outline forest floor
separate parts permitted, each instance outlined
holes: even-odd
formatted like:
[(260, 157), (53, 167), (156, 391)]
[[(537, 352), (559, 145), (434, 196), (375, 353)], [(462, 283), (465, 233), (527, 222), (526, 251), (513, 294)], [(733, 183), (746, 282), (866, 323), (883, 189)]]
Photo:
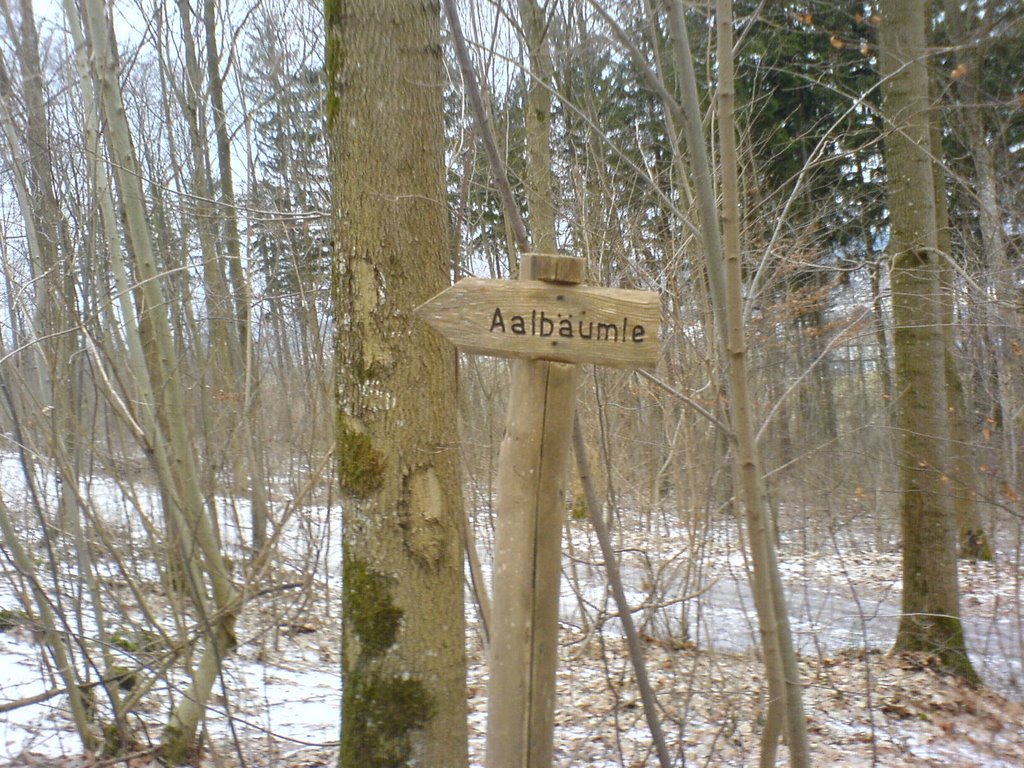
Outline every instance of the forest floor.
[[(930, 659), (921, 656), (850, 652), (804, 664), (805, 696), (811, 747), (816, 764), (844, 766), (985, 766), (1015, 768), (1024, 765), (1024, 706), (984, 687), (974, 688), (937, 669)], [(648, 662), (664, 713), (664, 722), (677, 765), (741, 766), (756, 765), (759, 725), (763, 716), (760, 667), (747, 655), (708, 654), (691, 649), (671, 649), (649, 644)], [(559, 674), (559, 700), (555, 738), (556, 766), (657, 766), (635, 691), (618, 670), (611, 676), (600, 651), (621, 660), (627, 651), (620, 640), (607, 638), (587, 651), (584, 643), (569, 644)], [(236, 749), (225, 736), (214, 740), (200, 764), (205, 768), (233, 766), (311, 768), (336, 765), (336, 748), (329, 740), (302, 746), (301, 739), (252, 734)], [(21, 727), (35, 730), (38, 742), (0, 762), (8, 766), (76, 768), (122, 765), (137, 768), (156, 768), (157, 763), (143, 752), (128, 761), (105, 761), (45, 748), (50, 731), (70, 728), (64, 716), (49, 716)], [(470, 666), (471, 764), (483, 765), (485, 708), (485, 666), (476, 657)], [(330, 704), (328, 712), (337, 715), (337, 689), (328, 694), (321, 679), (307, 705)], [(290, 710), (276, 714), (294, 734), (303, 728), (291, 706), (282, 701), (265, 703)], [(306, 739), (324, 739), (323, 714), (312, 717)], [(297, 680), (291, 702), (308, 694), (308, 681)], [(303, 663), (292, 657), (286, 673), (302, 675)], [(237, 715), (243, 718), (260, 716), (241, 707)], [(322, 670), (322, 665), (309, 664), (308, 672)], [(785, 747), (781, 748), (779, 765), (785, 765)], [(681, 666), (690, 674), (678, 675)]]
[[(891, 553), (846, 555), (838, 548), (782, 558), (801, 665), (811, 748), (816, 764), (850, 766), (986, 766), (1012, 768), (1024, 766), (1024, 696), (1021, 691), (1021, 568), (1012, 559), (961, 565), (963, 610), (974, 661), (988, 684), (975, 688), (942, 671), (931, 657), (889, 652), (899, 612), (899, 558)], [(755, 648), (756, 631), (742, 554), (725, 534), (718, 543), (704, 543), (697, 570), (688, 544), (667, 537), (638, 532), (618, 541), (634, 604), (669, 603), (636, 614), (645, 638), (646, 662), (659, 699), (664, 729), (677, 766), (756, 766), (764, 706), (763, 673)], [(340, 639), (335, 598), (338, 592), (336, 564), (302, 602), (287, 594), (251, 606), (239, 627), (240, 647), (225, 669), (226, 688), (213, 701), (201, 768), (310, 768), (336, 765), (340, 684), (337, 655)], [(624, 643), (617, 629), (589, 531), (575, 523), (565, 576), (555, 739), (556, 766), (657, 766)], [(17, 624), (0, 632), (0, 766), (78, 768), (119, 765), (146, 768), (156, 765), (146, 747), (158, 738), (167, 700), (154, 696), (138, 719), (140, 753), (116, 763), (82, 756), (61, 696), (3, 712), (4, 704), (43, 692), (53, 685), (30, 630)], [(483, 765), (486, 712), (486, 666), (475, 609), (467, 607), (471, 764)], [(0, 608), (12, 597), (10, 570), (0, 581)], [(673, 597), (694, 594), (694, 598), (674, 604)], [(784, 745), (777, 764), (787, 764)]]

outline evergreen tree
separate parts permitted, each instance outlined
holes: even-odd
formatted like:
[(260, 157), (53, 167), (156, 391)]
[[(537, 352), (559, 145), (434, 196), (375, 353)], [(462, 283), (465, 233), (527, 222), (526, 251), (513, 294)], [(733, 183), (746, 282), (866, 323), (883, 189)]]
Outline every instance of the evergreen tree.
[(330, 236), (325, 215), (328, 182), (326, 141), (323, 132), (324, 85), (320, 62), (311, 60), (293, 34), (287, 13), (270, 8), (259, 14), (249, 35), (246, 86), (252, 106), (256, 151), (256, 176), (250, 182), (248, 205), (252, 219), (250, 227), (252, 257), (264, 280), (272, 313), (281, 318), (293, 316), (299, 320), (301, 337), (317, 331), (317, 300), (325, 302), (330, 260)]

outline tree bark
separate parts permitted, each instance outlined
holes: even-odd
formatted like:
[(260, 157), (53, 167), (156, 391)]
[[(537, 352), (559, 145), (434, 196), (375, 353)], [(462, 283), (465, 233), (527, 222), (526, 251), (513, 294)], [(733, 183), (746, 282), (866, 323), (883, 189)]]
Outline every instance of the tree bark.
[(957, 529), (944, 483), (948, 426), (945, 416), (943, 341), (940, 327), (936, 221), (929, 128), (930, 103), (926, 54), (926, 16), (924, 0), (888, 0), (882, 4), (881, 57), (885, 119), (889, 129), (885, 139), (885, 155), (889, 181), (891, 277), (893, 307), (897, 421), (903, 578), (902, 611), (895, 648), (935, 653), (948, 668), (966, 678), (978, 679), (967, 655), (959, 616), (957, 570)]
[(547, 33), (549, 21), (544, 11), (535, 0), (518, 0), (518, 6), (524, 29), (530, 64), (525, 110), (525, 121), (527, 140), (527, 170), (525, 182), (532, 250), (538, 253), (556, 254), (556, 240), (554, 179), (551, 168), (550, 132), (553, 72), (553, 68)]
[(449, 284), (442, 100), (443, 86), (439, 7), (428, 0), (327, 0), (326, 9), (329, 139), (332, 149), (332, 210), (335, 244), (333, 299), (338, 332), (335, 356), (337, 391), (336, 444), (339, 481), (348, 500), (344, 508), (341, 766), (466, 765), (467, 749), (462, 551), (462, 504), (455, 433), (455, 355), (453, 349), (412, 315), (413, 309)]

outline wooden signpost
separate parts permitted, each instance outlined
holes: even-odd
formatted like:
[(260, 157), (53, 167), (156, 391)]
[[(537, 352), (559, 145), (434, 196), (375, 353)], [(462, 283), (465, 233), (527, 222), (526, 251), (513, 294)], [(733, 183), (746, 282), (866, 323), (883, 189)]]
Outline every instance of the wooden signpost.
[(548, 768), (552, 763), (561, 561), (561, 534), (565, 509), (565, 483), (574, 412), (578, 363), (631, 367), (654, 367), (659, 353), (660, 299), (654, 292), (581, 286), (585, 261), (567, 256), (524, 254), (519, 281), (464, 279), (419, 307), (416, 313), (463, 351), (517, 359), (513, 367), (506, 429), (500, 450), (496, 495), (496, 520), (488, 709), (486, 768)]

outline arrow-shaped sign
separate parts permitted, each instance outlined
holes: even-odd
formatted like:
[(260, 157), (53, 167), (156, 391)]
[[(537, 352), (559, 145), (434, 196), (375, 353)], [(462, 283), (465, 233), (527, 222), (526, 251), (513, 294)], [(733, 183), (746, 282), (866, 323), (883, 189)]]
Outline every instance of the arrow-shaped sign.
[(418, 307), (415, 313), (463, 351), (491, 356), (539, 359), (576, 363), (590, 363), (618, 367), (655, 367), (659, 353), (660, 301), (657, 292), (555, 284), (536, 280), (513, 281), (466, 278)]

